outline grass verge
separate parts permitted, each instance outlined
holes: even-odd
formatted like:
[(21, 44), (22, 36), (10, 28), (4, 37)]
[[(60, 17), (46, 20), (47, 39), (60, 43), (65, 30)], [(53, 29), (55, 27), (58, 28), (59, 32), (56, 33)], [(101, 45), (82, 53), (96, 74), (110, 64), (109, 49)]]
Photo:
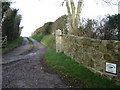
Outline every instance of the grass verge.
[(43, 38), (44, 36), (40, 34), (38, 35), (33, 35), (32, 38), (40, 42)]
[(2, 54), (6, 53), (10, 51), (16, 47), (23, 41), (23, 37), (19, 37), (17, 38), (11, 42), (9, 44), (8, 42), (6, 48), (3, 48), (2, 50)]
[(67, 84), (77, 88), (120, 88), (120, 86), (118, 86), (112, 81), (111, 81), (104, 77), (97, 74), (95, 74), (86, 68), (82, 66), (69, 57), (62, 53), (57, 53), (53, 50), (52, 49), (48, 49), (47, 52), (46, 52), (44, 57), (46, 61), (45, 62), (49, 65), (61, 75), (64, 79), (65, 80), (67, 81)]
[(51, 48), (55, 50), (56, 47), (55, 42), (55, 36), (50, 35), (46, 35), (46, 37), (45, 35), (41, 41), (41, 43), (49, 48)]
[(51, 48), (55, 50), (56, 45), (55, 44), (55, 36), (49, 35), (44, 36), (39, 34), (40, 35), (33, 35), (32, 38), (40, 42), (44, 45), (48, 47), (49, 48)]

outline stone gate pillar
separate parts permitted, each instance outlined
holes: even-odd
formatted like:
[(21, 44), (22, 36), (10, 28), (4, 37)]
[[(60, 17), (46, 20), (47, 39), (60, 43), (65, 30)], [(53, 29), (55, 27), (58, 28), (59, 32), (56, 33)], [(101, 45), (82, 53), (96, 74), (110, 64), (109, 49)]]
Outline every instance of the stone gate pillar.
[(62, 52), (62, 32), (59, 28), (57, 31), (56, 29), (56, 52)]

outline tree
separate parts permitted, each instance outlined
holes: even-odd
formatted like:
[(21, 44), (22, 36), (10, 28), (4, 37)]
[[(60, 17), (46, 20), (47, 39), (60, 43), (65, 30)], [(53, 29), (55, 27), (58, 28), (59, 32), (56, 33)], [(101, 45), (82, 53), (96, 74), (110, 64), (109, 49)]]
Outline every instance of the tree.
[[(104, 40), (117, 40), (117, 34), (118, 30), (115, 28), (111, 28), (111, 27), (114, 22), (112, 21), (110, 25), (109, 22), (110, 19), (108, 18), (109, 16), (106, 17), (96, 21), (94, 30), (95, 32), (94, 31), (95, 37), (93, 38), (96, 38)], [(113, 26), (114, 26), (114, 25), (113, 24)]]
[(82, 2), (82, 0), (79, 0), (78, 2), (77, 11), (75, 14), (75, 6), (73, 0), (70, 0), (71, 9), (69, 6), (69, 4), (68, 0), (65, 0), (68, 13), (68, 17), (69, 29), (69, 34), (72, 34), (77, 35), (78, 31), (78, 27), (80, 14), (81, 10)]
[(63, 34), (64, 32), (65, 31), (67, 26), (66, 25), (67, 21), (67, 17), (68, 16), (64, 15), (60, 17), (56, 20), (55, 19), (55, 23), (54, 21), (51, 27), (52, 27), (52, 32), (50, 33), (55, 34), (55, 31), (59, 29), (62, 30)]
[(43, 35), (47, 35), (50, 34), (51, 30), (51, 24), (52, 26), (53, 22), (47, 22), (49, 23), (45, 23), (43, 29), (42, 27), (43, 32), (42, 33)]
[(120, 14), (114, 14), (116, 15), (108, 16), (109, 21), (108, 19), (108, 22), (106, 22), (106, 26), (110, 31), (111, 29), (113, 33), (115, 30), (116, 28), (117, 30), (118, 31), (114, 34), (118, 37), (118, 40), (120, 40)]
[(111, 16), (107, 16), (103, 18), (99, 18), (98, 20), (86, 19), (82, 19), (81, 22), (81, 26), (79, 28), (80, 31), (82, 31), (82, 36), (87, 37), (98, 39), (107, 40), (118, 40), (119, 32), (120, 23), (119, 25), (120, 21), (119, 23), (120, 18), (119, 20), (120, 16), (119, 18), (118, 15), (113, 15)]
[[(117, 5), (118, 5), (119, 0), (101, 0), (102, 5), (103, 4), (106, 4), (110, 6)], [(95, 0), (99, 2), (101, 1), (99, 0)]]
[(7, 39), (9, 42), (20, 36), (20, 31), (21, 33), (20, 29), (21, 30), (19, 26), (21, 21), (21, 14), (20, 16), (17, 12), (19, 11), (16, 9), (10, 8), (10, 4), (12, 3), (6, 2), (2, 2), (2, 13), (3, 11), (2, 15), (3, 13), (2, 18), (2, 36), (7, 36)]
[(94, 29), (96, 27), (94, 27), (96, 23), (95, 20), (89, 19), (87, 19), (84, 27), (82, 30), (84, 32), (83, 36), (92, 37), (90, 38), (95, 38), (95, 34)]
[(3, 34), (1, 35), (6, 36), (8, 37), (8, 40), (13, 40), (14, 38), (14, 25), (15, 17), (17, 13), (17, 10), (14, 10), (8, 9), (5, 13), (4, 21), (2, 23), (2, 32)]
[(66, 29), (67, 17), (68, 16), (64, 15), (58, 18), (58, 19), (53, 22), (49, 22), (45, 23), (42, 27), (37, 28), (34, 32), (33, 35), (37, 34), (41, 34), (45, 35), (50, 34), (55, 35), (56, 30), (60, 29), (61, 31), (62, 29), (63, 33), (67, 33)]
[(21, 15), (17, 15), (15, 16), (14, 27), (14, 37), (16, 37), (20, 36), (20, 31), (21, 33), (20, 29), (19, 24), (20, 26), (21, 19)]
[(5, 12), (6, 11), (11, 8), (10, 7), (11, 2), (2, 2), (2, 19)]
[[(78, 31), (78, 25), (79, 23), (78, 24), (80, 16), (81, 8), (83, 1), (81, 0), (78, 1), (77, 11), (75, 14), (75, 8), (74, 1), (73, 0), (69, 0), (70, 2), (71, 8), (70, 8), (68, 0), (64, 0), (64, 2), (61, 4), (63, 5), (65, 1), (66, 2), (66, 5), (68, 14), (68, 18), (69, 30), (69, 34), (73, 34), (77, 35)], [(113, 1), (116, 2), (119, 0), (101, 0), (104, 2), (110, 5), (116, 5), (116, 3), (113, 3)]]

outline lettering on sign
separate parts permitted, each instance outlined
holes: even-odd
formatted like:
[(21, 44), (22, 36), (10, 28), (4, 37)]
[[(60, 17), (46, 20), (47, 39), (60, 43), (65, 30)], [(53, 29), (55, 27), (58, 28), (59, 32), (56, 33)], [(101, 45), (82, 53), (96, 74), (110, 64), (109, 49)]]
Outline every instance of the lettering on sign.
[(111, 63), (107, 63), (106, 61), (106, 72), (114, 74), (116, 74), (116, 64)]

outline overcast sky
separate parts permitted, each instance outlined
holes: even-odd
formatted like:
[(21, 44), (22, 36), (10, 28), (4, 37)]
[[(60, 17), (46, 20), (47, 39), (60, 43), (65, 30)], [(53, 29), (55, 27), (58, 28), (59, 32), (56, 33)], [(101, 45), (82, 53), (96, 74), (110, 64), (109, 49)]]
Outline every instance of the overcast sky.
[[(19, 12), (22, 16), (21, 26), (25, 26), (24, 27), (21, 34), (23, 36), (30, 36), (32, 32), (36, 30), (39, 27), (43, 25), (45, 24), (43, 23), (50, 22), (54, 22), (56, 19), (65, 14), (67, 14), (67, 10), (65, 5), (63, 6), (60, 5), (63, 0), (15, 0), (15, 3), (12, 4), (12, 7), (19, 9)], [(93, 19), (99, 17), (99, 16), (103, 16), (109, 14), (113, 15), (118, 13), (118, 6), (112, 7), (112, 8), (106, 5), (107, 4), (101, 5), (101, 3), (96, 1), (100, 1), (98, 0), (84, 0), (84, 5), (82, 6), (81, 19), (82, 17), (85, 18), (89, 18)], [(76, 2), (78, 1), (76, 0), (75, 0)]]

